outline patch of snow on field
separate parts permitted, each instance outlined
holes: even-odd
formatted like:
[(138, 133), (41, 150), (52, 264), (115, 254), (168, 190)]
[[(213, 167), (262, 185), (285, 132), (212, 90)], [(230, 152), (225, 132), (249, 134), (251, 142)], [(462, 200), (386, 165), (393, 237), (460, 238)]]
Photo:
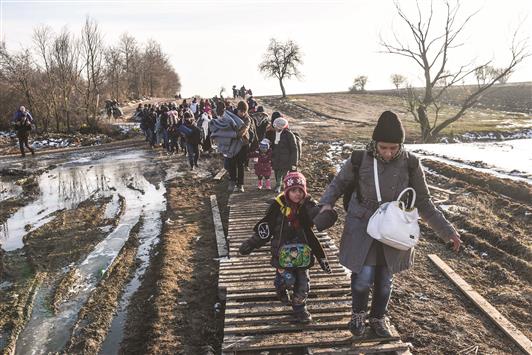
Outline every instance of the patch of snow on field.
[(511, 177), (519, 176), (528, 182), (532, 182), (532, 139), (520, 139), (501, 142), (487, 142), (444, 144), (426, 144), (406, 145), (409, 150), (426, 155), (430, 158), (433, 155), (439, 157), (461, 162), (471, 168), (493, 173), (497, 172), (501, 172)]

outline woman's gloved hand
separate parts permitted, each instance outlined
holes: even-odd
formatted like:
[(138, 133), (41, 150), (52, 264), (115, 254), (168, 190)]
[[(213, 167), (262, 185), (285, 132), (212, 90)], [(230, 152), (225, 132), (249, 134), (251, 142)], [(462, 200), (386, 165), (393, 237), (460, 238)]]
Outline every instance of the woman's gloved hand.
[(253, 247), (249, 241), (245, 241), (240, 245), (239, 250), (239, 254), (242, 255), (248, 255), (252, 252), (254, 248)]

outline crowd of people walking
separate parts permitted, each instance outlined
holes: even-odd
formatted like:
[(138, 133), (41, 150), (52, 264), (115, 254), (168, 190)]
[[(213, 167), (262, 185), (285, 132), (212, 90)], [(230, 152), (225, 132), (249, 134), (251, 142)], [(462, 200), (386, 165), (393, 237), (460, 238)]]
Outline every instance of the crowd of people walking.
[[(244, 97), (235, 104), (224, 98), (182, 100), (180, 104), (173, 102), (138, 105), (135, 115), (146, 140), (152, 148), (159, 147), (169, 154), (182, 153), (187, 156), (190, 170), (197, 168), (201, 152), (208, 155), (215, 150), (221, 154), (229, 178), (228, 191), (232, 193), (244, 193), (245, 171), (249, 169), (249, 159), (255, 160), (254, 169), (259, 190), (275, 190), (275, 195), (265, 215), (253, 228), (253, 235), (239, 247), (240, 255), (247, 255), (267, 243), (271, 243), (271, 265), (275, 270), (274, 287), (281, 303), (292, 306), (295, 322), (307, 323), (313, 320), (306, 306), (310, 285), (309, 269), (317, 262), (324, 272), (331, 273), (326, 254), (312, 228), (320, 231), (331, 227), (338, 219), (333, 206), (343, 194), (345, 209), (347, 213), (339, 251), (339, 262), (351, 272), (352, 317), (347, 326), (354, 336), (363, 336), (367, 321), (378, 337), (391, 337), (391, 332), (386, 317), (388, 304), (391, 296), (394, 274), (409, 269), (414, 262), (414, 247), (400, 249), (369, 234), (368, 224), (373, 215), (385, 204), (399, 199), (405, 190), (413, 190), (412, 206), (443, 240), (452, 242), (455, 251), (459, 250), (461, 242), (458, 232), (432, 202), (420, 161), (404, 147), (405, 132), (401, 120), (392, 112), (386, 111), (380, 116), (366, 149), (354, 151), (328, 186), (318, 202), (307, 193), (307, 179), (299, 170), (303, 142), (298, 134), (291, 129), (288, 118), (278, 111), (268, 115), (262, 106), (258, 105), (249, 92), (244, 91)], [(34, 150), (28, 145), (28, 135), (34, 122), (31, 115), (22, 105), (14, 116), (13, 123), (16, 129), (22, 155), (26, 146), (34, 154)], [(372, 291), (371, 308), (367, 304)]]

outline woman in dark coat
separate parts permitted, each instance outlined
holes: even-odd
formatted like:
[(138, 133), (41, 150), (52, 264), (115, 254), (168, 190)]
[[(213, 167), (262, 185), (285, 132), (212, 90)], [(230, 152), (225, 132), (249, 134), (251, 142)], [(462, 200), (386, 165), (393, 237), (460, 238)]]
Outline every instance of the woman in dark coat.
[(185, 135), (186, 147), (188, 155), (188, 158), (191, 170), (198, 166), (199, 150), (199, 145), (201, 142), (201, 132), (199, 128), (195, 124), (193, 115), (188, 110), (184, 114), (184, 125), (189, 130), (182, 130), (187, 132)]
[[(369, 316), (370, 325), (379, 337), (390, 337), (389, 326), (385, 317), (392, 289), (393, 274), (411, 268), (414, 258), (414, 248), (404, 251), (386, 245), (372, 238), (366, 232), (368, 220), (379, 207), (373, 173), (373, 165), (376, 160), (378, 171), (382, 203), (396, 200), (404, 188), (411, 187), (416, 191), (417, 198), (415, 204), (419, 214), (438, 235), (443, 241), (452, 241), (454, 250), (458, 251), (461, 241), (456, 230), (432, 203), (422, 167), (417, 157), (403, 149), (404, 131), (401, 121), (393, 112), (386, 111), (380, 117), (373, 133), (372, 141), (361, 155), (358, 171), (358, 187), (350, 199), (340, 246), (339, 257), (340, 263), (352, 271), (351, 279), (352, 299), (352, 319), (348, 325), (354, 336), (361, 336), (365, 330), (365, 320), (370, 289), (373, 285), (371, 310)], [(353, 161), (349, 159), (326, 189), (320, 201), (324, 205), (322, 211), (332, 208), (339, 197), (344, 193), (351, 182), (356, 181)]]
[(288, 128), (288, 122), (285, 118), (279, 117), (272, 123), (275, 130), (275, 135), (273, 135), (272, 154), (272, 167), (275, 173), (276, 185), (275, 190), (278, 194), (281, 190), (281, 186), (284, 176), (298, 165), (298, 151), (296, 137)]

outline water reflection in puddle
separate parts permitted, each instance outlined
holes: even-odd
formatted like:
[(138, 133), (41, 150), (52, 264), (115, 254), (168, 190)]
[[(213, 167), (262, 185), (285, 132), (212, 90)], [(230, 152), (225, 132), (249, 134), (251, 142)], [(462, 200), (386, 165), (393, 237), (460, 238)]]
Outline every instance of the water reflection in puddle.
[(11, 217), (0, 231), (2, 247), (6, 250), (14, 250), (23, 247), (22, 237), (27, 233), (26, 224), (34, 229), (50, 220), (52, 213), (63, 208), (74, 208), (81, 202), (91, 197), (114, 196), (106, 207), (105, 215), (109, 217), (116, 216), (120, 209), (119, 196), (124, 197), (124, 210), (120, 217), (117, 225), (77, 267), (78, 280), (74, 286), (75, 290), (68, 300), (59, 306), (55, 315), (50, 314), (44, 301), (52, 292), (50, 285), (44, 284), (38, 291), (30, 320), (18, 339), (16, 353), (21, 354), (38, 354), (61, 351), (70, 337), (72, 327), (79, 311), (104, 273), (111, 264), (126, 241), (132, 228), (142, 216), (145, 225), (139, 232), (141, 258), (146, 259), (150, 249), (160, 232), (160, 214), (166, 207), (164, 195), (165, 189), (160, 177), (157, 184), (151, 176), (152, 184), (144, 177), (144, 173), (155, 170), (157, 166), (150, 166), (150, 160), (142, 150), (106, 157), (97, 161), (76, 160), (62, 165), (42, 175), (39, 179), (41, 194), (36, 201), (22, 208)]
[(3, 201), (8, 199), (11, 198), (19, 196), (22, 192), (22, 187), (18, 185), (11, 181), (6, 181), (0, 180), (0, 201)]

